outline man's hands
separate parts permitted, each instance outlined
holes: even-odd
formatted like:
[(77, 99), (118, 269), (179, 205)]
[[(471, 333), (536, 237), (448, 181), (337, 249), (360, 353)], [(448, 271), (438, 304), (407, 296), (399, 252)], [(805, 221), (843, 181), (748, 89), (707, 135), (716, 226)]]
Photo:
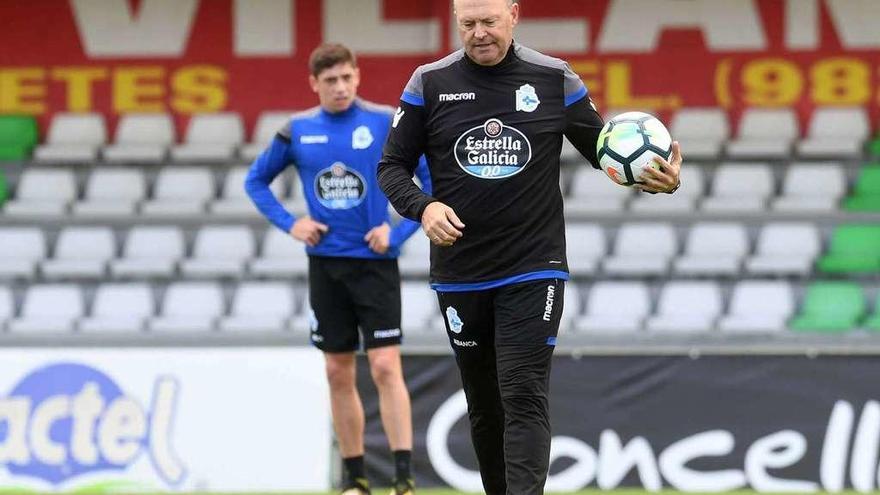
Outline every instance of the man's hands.
[(370, 249), (377, 254), (384, 255), (388, 251), (390, 244), (390, 233), (391, 229), (388, 223), (384, 223), (381, 225), (373, 228), (364, 236), (364, 240), (368, 243)]
[(432, 243), (438, 246), (445, 247), (451, 246), (458, 239), (464, 234), (461, 231), (465, 226), (455, 213), (452, 208), (440, 202), (431, 202), (425, 209), (422, 215), (421, 222), (423, 230)]
[(645, 183), (634, 186), (642, 191), (654, 193), (666, 193), (673, 192), (679, 184), (679, 178), (682, 161), (682, 157), (679, 143), (675, 140), (672, 144), (672, 154), (670, 162), (658, 157), (654, 161), (661, 166), (659, 170), (652, 167), (645, 167), (644, 171), (641, 176), (641, 180)]
[(294, 238), (303, 242), (310, 247), (314, 247), (320, 242), (322, 235), (329, 231), (328, 225), (316, 221), (307, 216), (303, 216), (296, 220), (289, 233)]

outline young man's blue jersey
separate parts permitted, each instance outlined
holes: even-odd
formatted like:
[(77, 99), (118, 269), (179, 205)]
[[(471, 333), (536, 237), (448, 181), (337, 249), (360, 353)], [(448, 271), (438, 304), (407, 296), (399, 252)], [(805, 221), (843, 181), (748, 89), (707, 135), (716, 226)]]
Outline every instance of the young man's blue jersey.
[[(419, 223), (405, 219), (391, 229), (388, 252), (382, 256), (371, 250), (364, 238), (369, 230), (389, 221), (388, 200), (378, 185), (376, 170), (394, 114), (394, 108), (357, 99), (347, 111), (332, 114), (319, 107), (293, 115), (267, 148), (252, 164), (245, 182), (245, 189), (259, 210), (279, 229), (288, 233), (297, 219), (276, 200), (268, 185), (290, 164), (296, 167), (301, 181), (309, 213), (314, 220), (328, 225), (329, 229), (316, 246), (306, 248), (308, 255), (376, 259), (396, 258), (400, 252), (400, 246), (420, 227)], [(431, 191), (431, 179), (423, 156), (415, 172), (427, 194)]]

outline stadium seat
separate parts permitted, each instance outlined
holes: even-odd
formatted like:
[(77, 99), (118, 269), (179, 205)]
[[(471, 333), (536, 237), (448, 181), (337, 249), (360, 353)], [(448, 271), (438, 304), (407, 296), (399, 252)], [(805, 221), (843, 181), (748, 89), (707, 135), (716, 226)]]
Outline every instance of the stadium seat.
[(20, 316), (9, 323), (8, 328), (10, 332), (18, 333), (47, 332), (69, 332), (73, 330), (75, 321), (84, 315), (84, 300), (80, 288), (73, 284), (39, 284), (29, 286), (26, 290)]
[(859, 158), (870, 132), (870, 124), (866, 109), (862, 107), (819, 107), (814, 110), (808, 129), (806, 138), (797, 143), (796, 150), (798, 155), (805, 158)]
[(217, 319), (224, 314), (225, 303), (221, 286), (213, 282), (174, 282), (166, 289), (162, 302), (162, 307), (160, 315), (149, 319), (148, 330), (155, 332), (208, 332), (213, 330)]
[(401, 326), (404, 333), (421, 334), (435, 334), (442, 335), (445, 330), (444, 316), (440, 312), (437, 296), (425, 282), (410, 282), (404, 281), (401, 285)]
[(308, 295), (308, 289), (306, 288), (301, 291), (304, 295), (302, 303), (294, 314), (290, 321), (290, 327), (293, 332), (300, 333), (309, 334), (316, 323), (313, 311), (310, 305)]
[(705, 193), (705, 185), (704, 172), (701, 165), (688, 162), (682, 168), (680, 172), (681, 187), (672, 195), (662, 194), (637, 193), (629, 205), (632, 212), (651, 215), (662, 213), (684, 213), (694, 211), (696, 202)]
[(880, 211), (880, 164), (872, 164), (861, 168), (852, 196), (846, 199), (844, 205), (845, 209), (849, 211)]
[(36, 163), (67, 164), (92, 164), (96, 162), (99, 149), (107, 142), (107, 134), (103, 115), (96, 113), (56, 113), (53, 117), (49, 127), (46, 144), (37, 146), (33, 158)]
[(726, 149), (727, 156), (736, 159), (758, 158), (775, 159), (787, 159), (790, 155), (793, 142), (800, 134), (797, 118), (793, 108), (768, 109), (762, 108), (748, 108), (743, 112), (738, 127), (737, 137), (729, 142)]
[[(256, 207), (246, 193), (243, 186), (245, 178), (248, 172), (248, 167), (236, 167), (229, 170), (226, 175), (222, 186), (220, 198), (210, 203), (209, 212), (213, 215), (236, 219), (249, 218), (262, 218)], [(269, 187), (280, 201), (284, 200), (285, 187), (283, 175), (279, 175)]]
[(605, 274), (613, 276), (657, 276), (664, 275), (668, 270), (670, 259), (678, 252), (678, 242), (675, 231), (671, 224), (663, 223), (627, 223), (622, 225), (617, 234), (614, 244), (613, 254), (602, 261), (602, 270)]
[(75, 216), (85, 218), (128, 217), (134, 215), (137, 203), (145, 198), (146, 190), (146, 182), (142, 172), (136, 169), (107, 167), (108, 168), (97, 168), (91, 173), (85, 189), (84, 200), (74, 203), (70, 209)]
[(576, 277), (592, 275), (596, 273), (599, 260), (606, 256), (608, 251), (607, 240), (603, 229), (597, 224), (569, 223), (566, 227), (566, 241), (568, 266), (570, 274)]
[(24, 170), (19, 178), (15, 198), (5, 203), (4, 214), (13, 217), (54, 217), (63, 216), (67, 211), (68, 204), (77, 198), (77, 189), (75, 175), (72, 170), (63, 169), (34, 168)]
[(660, 292), (656, 314), (648, 318), (646, 322), (646, 327), (649, 331), (658, 332), (699, 332), (712, 330), (716, 321), (721, 314), (723, 301), (720, 287), (718, 283), (713, 281), (670, 281), (663, 286)]
[(837, 162), (827, 162), (825, 163), (794, 163), (789, 166), (784, 177), (782, 188), (782, 195), (773, 201), (772, 208), (777, 211), (786, 212), (830, 212), (836, 210), (841, 197), (846, 193), (846, 178), (842, 166)]
[(798, 223), (779, 222), (766, 224), (761, 230), (758, 236), (755, 254), (750, 258), (746, 260), (745, 267), (748, 273), (754, 275), (785, 275), (806, 276), (810, 274), (813, 264), (821, 249), (820, 235), (817, 226), (812, 223)]
[(640, 329), (644, 320), (651, 311), (651, 300), (648, 286), (644, 282), (638, 281), (627, 282), (615, 281), (601, 281), (596, 283), (587, 291), (584, 313), (575, 320), (573, 329), (579, 332), (633, 332)]
[(698, 107), (682, 108), (673, 116), (670, 127), (670, 132), (674, 139), (681, 143), (682, 149), (689, 159), (702, 160), (716, 160), (721, 156), (723, 144), (730, 138), (730, 129), (726, 112), (722, 108), (710, 107), (702, 108)]
[(96, 290), (91, 313), (89, 317), (80, 319), (77, 327), (80, 332), (123, 332), (134, 333), (142, 330), (147, 319), (153, 316), (155, 311), (155, 302), (152, 290), (147, 284), (139, 283), (131, 283), (123, 284), (109, 283), (100, 285)]
[(833, 274), (853, 273), (872, 274), (880, 272), (880, 226), (870, 225), (838, 225), (833, 232), (827, 254), (819, 259), (817, 267), (821, 272)]
[(423, 231), (418, 230), (403, 244), (401, 254), (398, 259), (398, 263), (401, 276), (405, 278), (427, 278), (429, 273), (430, 259), (430, 249), (431, 243)]
[(256, 157), (263, 151), (295, 112), (291, 111), (264, 111), (259, 116), (254, 128), (251, 142), (241, 146), (239, 154), (242, 160), (248, 163), (253, 162)]
[(202, 227), (197, 233), (194, 242), (192, 258), (183, 260), (180, 264), (180, 271), (184, 276), (192, 278), (206, 278), (229, 277), (238, 278), (243, 275), (246, 262), (255, 256), (256, 250), (254, 238), (250, 228), (243, 226), (230, 226), (211, 225)]
[(304, 244), (292, 238), (293, 237), (271, 225), (262, 238), (262, 245), (259, 257), (250, 261), (249, 272), (254, 277), (287, 279), (294, 278), (305, 278), (308, 272), (309, 263)]
[(221, 163), (232, 161), (236, 150), (243, 141), (244, 131), (242, 120), (239, 114), (231, 112), (211, 114), (198, 114), (191, 117), (187, 129), (184, 143), (171, 148), (171, 159), (176, 162)]
[[(579, 285), (576, 282), (570, 281), (565, 283), (564, 292), (564, 299), (563, 312), (560, 318), (560, 322), (558, 332), (561, 334), (570, 332), (574, 330), (575, 323), (581, 315), (583, 303)], [(554, 312), (557, 308), (554, 305)]]
[(38, 134), (36, 122), (33, 116), (25, 115), (0, 115), (0, 161), (21, 161), (27, 159), (31, 153), (38, 140)]
[(36, 227), (0, 227), (0, 271), (0, 280), (19, 279), (25, 279), (29, 280), (35, 277), (37, 264), (45, 258), (47, 250), (43, 231)]
[(748, 234), (744, 225), (739, 223), (702, 222), (692, 226), (687, 236), (683, 255), (674, 261), (674, 274), (681, 276), (708, 276), (713, 275), (734, 276), (739, 274), (743, 258), (748, 254), (749, 248)]
[(214, 180), (209, 167), (200, 166), (175, 166), (162, 168), (159, 172), (154, 187), (154, 195), (152, 200), (142, 203), (141, 208), (141, 214), (152, 217), (173, 218), (190, 215), (199, 215), (203, 213), (206, 202), (214, 198)]
[(0, 286), (0, 332), (6, 329), (7, 323), (15, 316), (15, 307), (13, 295), (11, 289), (6, 286)]
[[(873, 332), (880, 331), (880, 293), (878, 293), (874, 300), (873, 308), (873, 312), (867, 317), (863, 324), (864, 328)], [(0, 309), (0, 314), (2, 314), (2, 309)], [(1, 302), (0, 306), (2, 306)]]
[(861, 286), (851, 282), (834, 282), (818, 281), (810, 284), (807, 289), (802, 306), (801, 311), (790, 324), (791, 329), (798, 331), (841, 332), (850, 330), (858, 326), (859, 321), (865, 313), (866, 307), (864, 294)]
[(41, 272), (44, 279), (51, 280), (74, 279), (88, 279), (97, 280), (105, 277), (108, 261), (116, 256), (116, 245), (113, 231), (108, 227), (66, 227), (60, 232), (56, 244), (53, 258), (43, 261), (41, 265)]
[(768, 198), (773, 194), (775, 187), (772, 171), (767, 163), (736, 163), (728, 162), (720, 165), (716, 170), (713, 177), (711, 191), (711, 196), (705, 198), (701, 204), (702, 211), (709, 213), (736, 213), (743, 214), (750, 213), (754, 214), (763, 212)]
[(294, 293), (292, 287), (288, 284), (280, 282), (247, 282), (239, 285), (233, 297), (230, 315), (221, 319), (219, 325), (220, 331), (280, 331), (286, 329), (288, 325), (288, 319), (294, 314)]
[(302, 184), (297, 172), (289, 174), (290, 179), (289, 198), (288, 200), (282, 202), (287, 209), (295, 215), (299, 216), (308, 213), (307, 205), (306, 203)]
[(123, 247), (122, 258), (110, 261), (110, 271), (113, 277), (119, 279), (169, 278), (174, 275), (178, 261), (184, 257), (185, 251), (185, 246), (183, 233), (180, 228), (172, 226), (135, 226), (129, 231)]
[(741, 280), (733, 287), (728, 313), (719, 320), (718, 327), (722, 331), (735, 333), (760, 332), (778, 332), (787, 329), (787, 321), (791, 316), (794, 310), (794, 297), (792, 288), (790, 283), (786, 281), (752, 280)]
[(174, 143), (175, 137), (174, 123), (170, 115), (165, 113), (154, 114), (125, 114), (119, 120), (116, 130), (114, 143), (105, 147), (103, 151), (103, 161), (110, 163), (160, 164), (165, 161), (169, 147)]
[(596, 214), (605, 214), (622, 211), (626, 201), (633, 194), (633, 189), (616, 184), (604, 172), (585, 166), (578, 168), (575, 172), (574, 178), (569, 197), (565, 201), (565, 212), (567, 216), (580, 217)]

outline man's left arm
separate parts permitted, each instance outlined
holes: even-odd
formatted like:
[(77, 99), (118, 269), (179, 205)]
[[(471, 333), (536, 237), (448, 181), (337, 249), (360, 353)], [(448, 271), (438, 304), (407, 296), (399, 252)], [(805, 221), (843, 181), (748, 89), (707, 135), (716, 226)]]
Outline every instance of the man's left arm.
[[(421, 227), (420, 223), (410, 220), (406, 218), (402, 218), (400, 222), (393, 228), (390, 234), (390, 247), (399, 247), (417, 230)], [(424, 155), (420, 157), (418, 166), (415, 170), (415, 174), (419, 179), (422, 185), (422, 191), (428, 195), (432, 194), (432, 183), (426, 160)]]

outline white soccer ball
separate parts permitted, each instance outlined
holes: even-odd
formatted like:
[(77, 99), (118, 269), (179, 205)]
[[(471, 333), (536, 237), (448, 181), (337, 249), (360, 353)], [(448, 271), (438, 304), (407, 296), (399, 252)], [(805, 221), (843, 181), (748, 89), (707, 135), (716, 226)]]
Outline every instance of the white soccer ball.
[(642, 183), (642, 171), (647, 167), (660, 168), (653, 158), (659, 157), (669, 160), (672, 149), (672, 138), (664, 125), (654, 116), (641, 112), (627, 112), (614, 117), (607, 122), (600, 133), (597, 145), (597, 154), (601, 168), (614, 182), (626, 186), (630, 186)]

